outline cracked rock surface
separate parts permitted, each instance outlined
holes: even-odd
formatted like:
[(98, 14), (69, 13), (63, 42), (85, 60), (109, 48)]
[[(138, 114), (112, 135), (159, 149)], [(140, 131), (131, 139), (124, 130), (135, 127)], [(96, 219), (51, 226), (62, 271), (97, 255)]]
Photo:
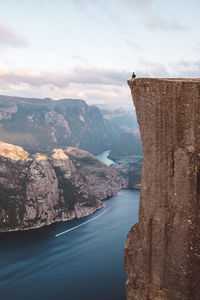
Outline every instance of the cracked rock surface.
[(127, 300), (200, 300), (200, 287), (199, 283), (200, 273), (200, 79), (157, 79), (142, 78), (128, 81), (136, 109), (142, 140), (144, 158), (141, 182), (141, 194), (139, 216), (139, 222), (130, 229), (125, 247), (125, 266), (128, 277), (127, 282)]

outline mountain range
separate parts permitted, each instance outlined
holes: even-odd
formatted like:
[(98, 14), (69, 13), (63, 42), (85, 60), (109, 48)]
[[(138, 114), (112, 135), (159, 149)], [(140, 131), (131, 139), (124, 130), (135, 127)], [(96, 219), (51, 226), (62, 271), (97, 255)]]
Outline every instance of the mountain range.
[(48, 98), (44, 99), (25, 98), (6, 96), (0, 96), (0, 140), (9, 143), (15, 144), (20, 146), (31, 153), (40, 152), (45, 153), (49, 153), (55, 148), (63, 148), (69, 146), (76, 147), (90, 152), (96, 154), (111, 148), (113, 144), (119, 136), (119, 131), (117, 127), (112, 125), (109, 121), (104, 118), (98, 107), (87, 105), (84, 100), (72, 99), (53, 100)]

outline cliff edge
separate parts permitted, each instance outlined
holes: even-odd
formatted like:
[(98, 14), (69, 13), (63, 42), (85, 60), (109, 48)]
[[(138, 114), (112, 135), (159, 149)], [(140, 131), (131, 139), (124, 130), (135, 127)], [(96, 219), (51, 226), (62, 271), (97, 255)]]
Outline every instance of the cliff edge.
[(128, 276), (127, 283), (127, 300), (148, 300), (152, 299), (161, 300), (200, 300), (200, 287), (199, 283), (200, 271), (200, 79), (158, 79), (140, 78), (135, 80), (128, 80), (135, 106), (142, 139), (144, 161), (142, 170), (140, 208), (139, 213), (139, 222), (130, 229), (125, 247), (125, 268)]

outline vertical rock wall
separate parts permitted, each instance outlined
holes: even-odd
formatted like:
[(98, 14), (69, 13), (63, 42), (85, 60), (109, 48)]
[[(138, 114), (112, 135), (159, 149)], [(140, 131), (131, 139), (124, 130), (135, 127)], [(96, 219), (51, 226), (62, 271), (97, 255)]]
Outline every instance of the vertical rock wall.
[(200, 294), (200, 162), (200, 79), (140, 79), (128, 81), (136, 109), (142, 140), (144, 160), (141, 183), (141, 193), (139, 217), (139, 223), (132, 227), (129, 233), (125, 247), (125, 266), (128, 277), (127, 282), (127, 300), (148, 300), (152, 299), (159, 300), (163, 299), (176, 300), (200, 300)]

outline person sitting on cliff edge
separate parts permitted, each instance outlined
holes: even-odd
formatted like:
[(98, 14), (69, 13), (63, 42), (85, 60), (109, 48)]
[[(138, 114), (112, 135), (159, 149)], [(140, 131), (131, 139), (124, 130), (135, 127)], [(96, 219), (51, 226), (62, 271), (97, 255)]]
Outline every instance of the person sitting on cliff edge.
[(135, 79), (136, 77), (136, 75), (134, 71), (132, 74), (132, 79)]
[(132, 77), (129, 81), (128, 79), (127, 82), (130, 88), (136, 84), (135, 80), (136, 76), (135, 72), (132, 73)]

